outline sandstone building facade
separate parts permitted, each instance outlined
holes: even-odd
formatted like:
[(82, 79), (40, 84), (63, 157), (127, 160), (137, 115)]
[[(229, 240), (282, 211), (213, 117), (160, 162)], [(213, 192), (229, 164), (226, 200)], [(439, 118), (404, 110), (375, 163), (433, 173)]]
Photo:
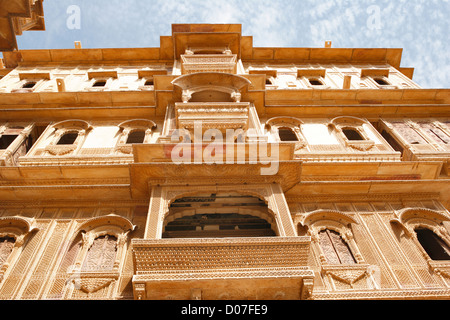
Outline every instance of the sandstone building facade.
[[(173, 24), (170, 36), (161, 36), (159, 48), (24, 50), (4, 52), (0, 78), (0, 299), (208, 299), (295, 299), (450, 299), (450, 89), (423, 89), (412, 80), (413, 69), (401, 67), (402, 49), (333, 48), (328, 42), (323, 48), (254, 48), (251, 36), (242, 35), (240, 24)], [(232, 131), (227, 143), (211, 149), (212, 142)], [(174, 154), (184, 161), (174, 161)]]

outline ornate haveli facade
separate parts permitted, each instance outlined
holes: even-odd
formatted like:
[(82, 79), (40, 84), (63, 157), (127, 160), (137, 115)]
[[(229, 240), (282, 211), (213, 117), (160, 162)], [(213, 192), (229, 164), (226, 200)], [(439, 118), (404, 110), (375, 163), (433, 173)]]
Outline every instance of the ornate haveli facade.
[[(450, 89), (423, 89), (412, 80), (413, 69), (400, 67), (402, 49), (333, 48), (328, 41), (323, 48), (254, 48), (252, 37), (243, 35), (239, 24), (173, 24), (171, 36), (161, 36), (158, 48), (83, 49), (79, 43), (72, 49), (4, 51), (0, 76), (0, 299), (131, 299), (144, 300), (237, 299), (280, 300), (327, 299), (450, 299)], [(227, 143), (220, 143), (222, 134)]]

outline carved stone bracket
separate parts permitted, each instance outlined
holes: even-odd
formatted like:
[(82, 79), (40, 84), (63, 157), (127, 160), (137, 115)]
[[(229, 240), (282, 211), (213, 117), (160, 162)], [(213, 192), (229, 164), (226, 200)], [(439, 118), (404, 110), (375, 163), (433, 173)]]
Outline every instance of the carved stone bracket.
[(358, 281), (364, 277), (368, 275), (368, 269), (369, 265), (365, 264), (360, 265), (326, 265), (322, 266), (322, 274), (326, 276), (328, 275), (341, 282), (345, 283), (349, 285), (353, 288), (353, 285)]
[(45, 151), (49, 152), (52, 156), (53, 155), (59, 156), (68, 154), (76, 150), (77, 146), (78, 145), (72, 144), (74, 145), (50, 145), (46, 146)]
[(92, 293), (96, 292), (101, 289), (106, 287), (113, 283), (119, 278), (119, 272), (105, 273), (86, 273), (82, 272), (80, 273), (74, 273), (71, 277), (76, 289), (78, 289), (86, 293)]
[(310, 300), (312, 299), (314, 283), (314, 278), (307, 278), (303, 279), (303, 285), (301, 295), (301, 299), (304, 300)]

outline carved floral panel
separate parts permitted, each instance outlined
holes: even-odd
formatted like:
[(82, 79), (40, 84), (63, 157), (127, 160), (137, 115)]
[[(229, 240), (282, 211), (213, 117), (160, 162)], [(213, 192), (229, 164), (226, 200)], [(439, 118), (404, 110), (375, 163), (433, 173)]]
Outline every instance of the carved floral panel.
[(83, 271), (100, 271), (109, 270), (113, 269), (117, 248), (117, 240), (114, 236), (105, 235), (95, 239), (91, 247), (88, 251), (83, 267)]

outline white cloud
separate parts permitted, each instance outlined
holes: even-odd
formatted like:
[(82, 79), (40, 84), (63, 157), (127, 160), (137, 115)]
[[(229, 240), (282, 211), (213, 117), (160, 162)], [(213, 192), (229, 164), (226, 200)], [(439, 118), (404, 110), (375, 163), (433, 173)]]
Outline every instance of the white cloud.
[[(152, 47), (159, 46), (159, 35), (171, 35), (171, 23), (242, 23), (243, 35), (252, 35), (256, 46), (304, 47), (315, 46), (323, 46), (324, 40), (333, 40), (333, 47), (404, 47), (402, 66), (416, 67), (415, 80), (425, 87), (450, 87), (450, 74), (448, 70), (450, 59), (450, 45), (447, 40), (450, 27), (450, 4), (448, 0), (399, 0), (385, 1), (365, 0), (361, 1), (339, 0), (227, 0), (154, 0), (150, 1), (130, 0), (60, 0), (56, 1), (46, 0), (44, 6), (47, 32), (26, 32), (18, 38), (20, 48), (64, 48), (73, 47), (73, 41), (81, 40), (84, 47)], [(65, 27), (67, 17), (66, 10), (68, 6), (74, 4), (81, 7), (81, 30), (69, 30)], [(367, 24), (369, 17), (367, 10), (372, 5), (380, 10), (380, 29), (368, 29)]]

